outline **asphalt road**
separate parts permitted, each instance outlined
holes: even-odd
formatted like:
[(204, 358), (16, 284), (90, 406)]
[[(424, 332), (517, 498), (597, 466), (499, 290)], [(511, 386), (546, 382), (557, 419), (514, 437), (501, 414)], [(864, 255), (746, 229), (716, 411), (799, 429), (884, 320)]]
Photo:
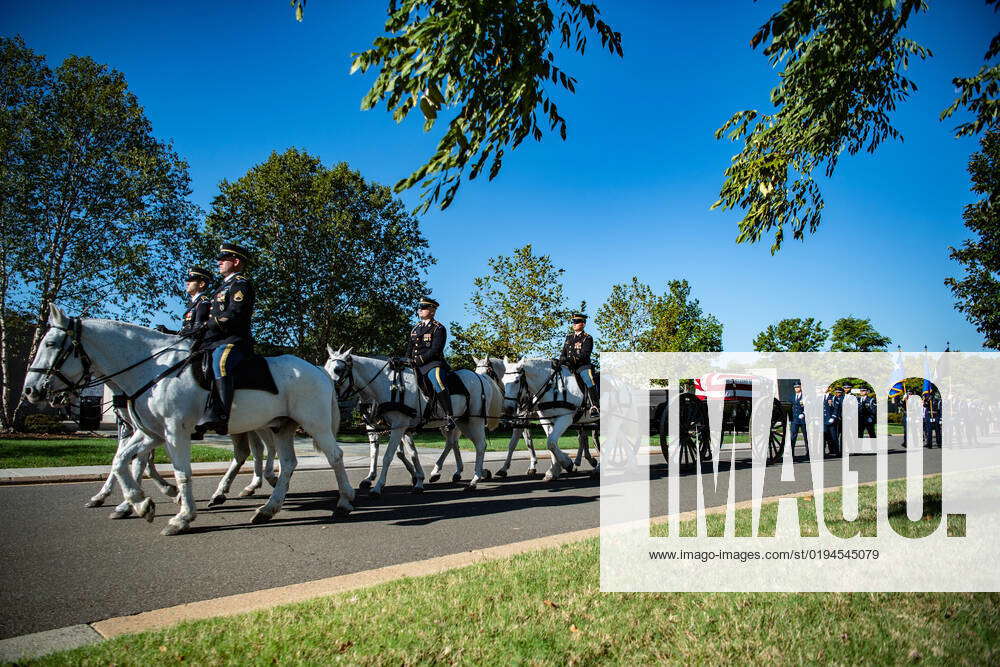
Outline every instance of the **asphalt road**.
[[(199, 514), (190, 534), (168, 538), (158, 534), (177, 507), (154, 491), (158, 515), (152, 525), (139, 518), (111, 521), (107, 517), (114, 505), (86, 510), (82, 505), (99, 487), (94, 482), (0, 487), (0, 639), (221, 596), (279, 586), (597, 526), (599, 483), (583, 475), (566, 476), (552, 485), (522, 476), (528, 462), (516, 460), (510, 479), (481, 483), (479, 491), (468, 495), (458, 484), (433, 484), (423, 496), (410, 494), (408, 477), (395, 471), (382, 499), (370, 499), (360, 492), (356, 511), (348, 519), (332, 519), (335, 496), (332, 471), (300, 471), (295, 474), (285, 507), (269, 524), (250, 525), (253, 510), (263, 503), (263, 497), (230, 500), (218, 509), (206, 509), (216, 478), (195, 478)], [(875, 456), (851, 457), (862, 482), (875, 478)], [(737, 501), (750, 498), (750, 469), (737, 462)], [(681, 509), (693, 509), (695, 499), (694, 475), (682, 476)], [(889, 476), (900, 477), (904, 472), (902, 450), (890, 454)], [(940, 471), (940, 450), (925, 451), (925, 473)], [(654, 494), (652, 513), (666, 513), (665, 494)], [(667, 474), (660, 456), (653, 457), (653, 479)], [(780, 493), (806, 489), (802, 483), (781, 487)], [(824, 487), (837, 484), (832, 465)], [(355, 484), (365, 472), (357, 469), (349, 471)], [(248, 477), (242, 474), (232, 488), (241, 489)], [(767, 474), (780, 476), (781, 466), (771, 466)]]

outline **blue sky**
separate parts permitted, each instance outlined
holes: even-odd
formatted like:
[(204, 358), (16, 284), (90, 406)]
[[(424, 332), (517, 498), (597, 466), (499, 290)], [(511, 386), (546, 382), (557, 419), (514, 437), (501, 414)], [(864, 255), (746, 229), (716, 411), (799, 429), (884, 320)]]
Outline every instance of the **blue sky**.
[[(577, 94), (556, 97), (569, 126), (567, 142), (553, 135), (510, 152), (497, 179), (466, 182), (448, 211), (431, 210), (421, 221), (437, 263), (428, 276), (442, 320), (464, 320), (473, 277), (485, 272), (486, 259), (530, 242), (565, 270), (566, 293), (572, 305), (585, 298), (593, 314), (613, 284), (637, 276), (661, 292), (670, 278), (687, 278), (704, 308), (725, 323), (724, 349), (748, 350), (757, 331), (782, 317), (816, 317), (828, 325), (845, 314), (871, 318), (878, 329), (906, 348), (981, 350), (982, 339), (956, 310), (943, 278), (959, 273), (946, 249), (968, 237), (961, 221), (962, 206), (972, 201), (966, 164), (977, 140), (953, 138), (954, 119), (939, 123), (938, 114), (954, 97), (951, 77), (975, 73), (998, 19), (982, 0), (932, 0), (931, 12), (915, 19), (911, 36), (936, 53), (932, 59), (910, 65), (920, 90), (892, 118), (906, 141), (884, 144), (876, 155), (844, 156), (833, 179), (823, 184), (826, 204), (823, 226), (803, 243), (791, 242), (773, 258), (768, 244), (735, 245), (739, 212), (709, 211), (736, 145), (714, 140), (713, 132), (737, 109), (770, 110), (767, 96), (777, 77), (763, 56), (749, 49), (748, 40), (778, 2), (741, 0), (661, 2), (599, 0), (605, 19), (623, 33), (624, 59), (599, 51), (596, 38), (585, 57), (563, 51), (557, 57), (578, 80)], [(419, 114), (398, 126), (383, 109), (361, 112), (359, 103), (374, 75), (349, 75), (352, 53), (366, 48), (383, 27), (385, 1), (310, 0), (303, 23), (296, 23), (285, 0), (270, 2), (9, 2), (0, 3), (3, 35), (19, 34), (54, 67), (68, 54), (88, 55), (123, 72), (161, 138), (169, 138), (189, 162), (195, 202), (207, 210), (221, 178), (235, 179), (276, 150), (297, 146), (321, 157), (327, 165), (345, 160), (369, 179), (392, 185), (422, 163), (436, 145), (437, 133), (423, 134)], [(417, 191), (401, 195), (412, 207)]]

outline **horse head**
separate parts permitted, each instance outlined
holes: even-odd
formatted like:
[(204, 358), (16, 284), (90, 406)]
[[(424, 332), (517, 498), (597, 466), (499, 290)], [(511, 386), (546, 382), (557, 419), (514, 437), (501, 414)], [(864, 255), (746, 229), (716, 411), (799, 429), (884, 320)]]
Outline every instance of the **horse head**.
[(524, 389), (523, 360), (510, 360), (505, 356), (503, 360), (504, 370), (502, 381), (504, 392), (504, 404), (503, 411), (506, 416), (513, 415), (517, 409), (521, 394)]
[(25, 377), (23, 396), (29, 403), (38, 403), (48, 399), (53, 403), (60, 395), (76, 390), (87, 374), (86, 357), (81, 348), (79, 321), (66, 315), (58, 306), (50, 303), (49, 329), (40, 341), (34, 358)]

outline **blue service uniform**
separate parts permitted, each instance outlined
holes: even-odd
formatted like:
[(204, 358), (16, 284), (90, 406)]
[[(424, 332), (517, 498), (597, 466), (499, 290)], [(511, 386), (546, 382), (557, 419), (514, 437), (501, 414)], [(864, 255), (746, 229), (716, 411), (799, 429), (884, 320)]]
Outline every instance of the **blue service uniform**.
[(859, 417), (859, 437), (864, 437), (875, 438), (875, 426), (877, 411), (877, 404), (875, 396), (871, 395), (863, 396), (859, 401), (858, 415)]
[(182, 327), (178, 332), (179, 335), (187, 335), (201, 328), (209, 320), (211, 307), (211, 299), (204, 291), (194, 296), (184, 314)]
[(831, 455), (838, 456), (841, 451), (841, 433), (842, 415), (843, 397), (838, 397), (834, 395), (828, 395), (824, 401), (824, 438)]
[(444, 350), (447, 339), (447, 330), (441, 323), (433, 319), (419, 322), (410, 332), (408, 356), (411, 362), (421, 375), (427, 378), (436, 394), (446, 390), (445, 378), (448, 371), (447, 363), (444, 358)]
[(939, 448), (942, 446), (942, 435), (941, 412), (942, 404), (940, 400), (935, 398), (926, 398), (923, 402), (923, 420), (924, 442), (925, 447), (933, 447), (935, 434), (937, 439), (937, 444)]
[(793, 397), (791, 407), (791, 442), (790, 446), (793, 454), (798, 434), (801, 431), (807, 454), (808, 454), (808, 436), (804, 408), (804, 403), (802, 399), (802, 395), (797, 393)]

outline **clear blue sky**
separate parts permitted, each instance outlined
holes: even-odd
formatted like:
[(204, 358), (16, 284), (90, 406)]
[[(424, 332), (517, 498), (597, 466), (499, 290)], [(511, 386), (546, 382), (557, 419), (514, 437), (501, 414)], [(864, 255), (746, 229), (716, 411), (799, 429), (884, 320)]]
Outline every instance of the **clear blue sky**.
[[(942, 279), (959, 271), (946, 250), (968, 236), (961, 222), (961, 208), (972, 200), (966, 164), (977, 140), (952, 138), (953, 120), (938, 122), (938, 114), (954, 97), (951, 77), (975, 73), (998, 19), (982, 0), (931, 0), (931, 12), (915, 20), (912, 36), (935, 52), (935, 58), (910, 66), (920, 90), (893, 118), (906, 142), (886, 143), (876, 155), (844, 156), (835, 178), (824, 184), (826, 207), (821, 231), (771, 257), (767, 245), (735, 245), (738, 213), (710, 211), (735, 145), (714, 140), (713, 133), (736, 109), (769, 109), (768, 93), (777, 78), (764, 57), (748, 48), (749, 37), (779, 3), (766, 0), (709, 0), (698, 2), (599, 0), (605, 19), (624, 34), (624, 60), (594, 49), (583, 58), (565, 52), (559, 57), (578, 80), (577, 95), (560, 97), (558, 106), (570, 123), (567, 142), (554, 135), (509, 154), (497, 180), (466, 183), (447, 212), (434, 210), (421, 219), (437, 263), (427, 278), (441, 305), (439, 319), (463, 321), (473, 276), (485, 273), (486, 259), (529, 242), (563, 268), (570, 303), (586, 299), (593, 314), (613, 284), (637, 276), (660, 291), (670, 278), (687, 278), (706, 311), (717, 315), (725, 325), (725, 350), (748, 350), (755, 333), (781, 317), (813, 316), (828, 324), (844, 314), (871, 318), (878, 329), (906, 348), (981, 350), (981, 338), (956, 310)], [(422, 163), (434, 148), (437, 134), (423, 134), (417, 117), (398, 126), (383, 109), (361, 112), (359, 103), (374, 75), (349, 75), (351, 52), (363, 50), (382, 28), (386, 1), (309, 0), (304, 23), (294, 22), (287, 0), (248, 3), (225, 0), (162, 3), (50, 1), (42, 3), (2, 1), (0, 19), (4, 35), (20, 34), (55, 67), (67, 54), (88, 55), (123, 72), (161, 138), (170, 138), (190, 165), (195, 201), (207, 210), (221, 178), (236, 179), (275, 150), (301, 146), (330, 164), (345, 160), (369, 179), (392, 185)], [(411, 206), (418, 200), (414, 191), (402, 197)]]

